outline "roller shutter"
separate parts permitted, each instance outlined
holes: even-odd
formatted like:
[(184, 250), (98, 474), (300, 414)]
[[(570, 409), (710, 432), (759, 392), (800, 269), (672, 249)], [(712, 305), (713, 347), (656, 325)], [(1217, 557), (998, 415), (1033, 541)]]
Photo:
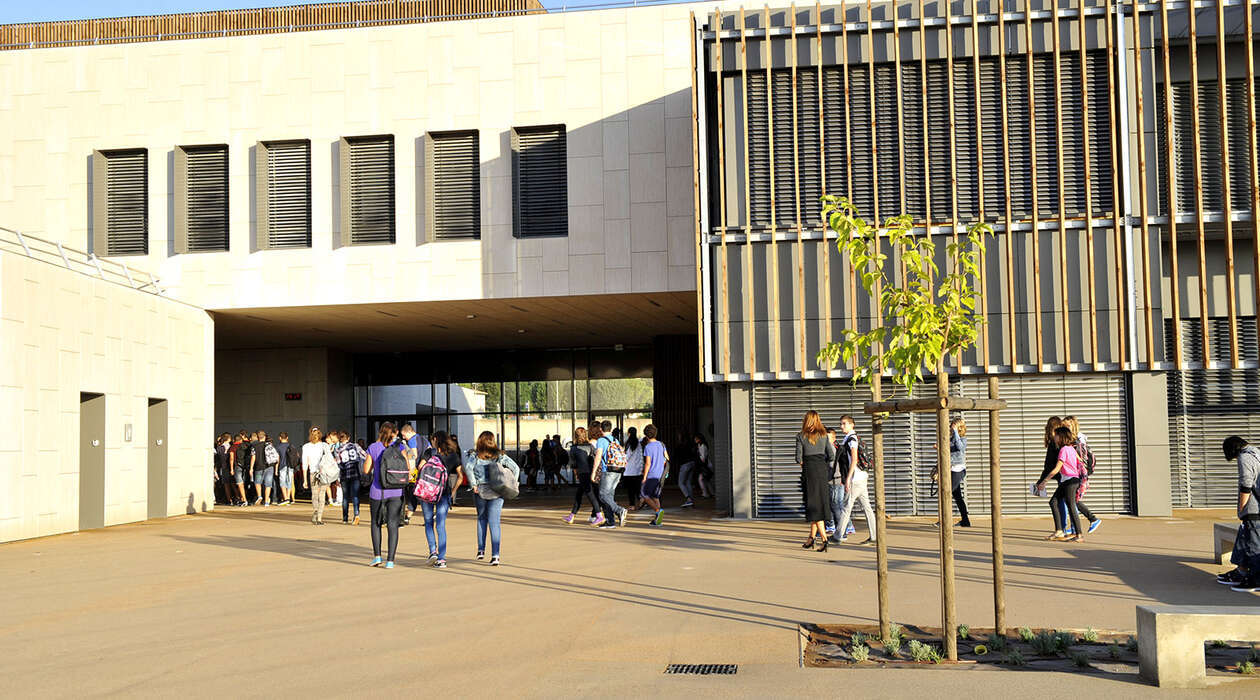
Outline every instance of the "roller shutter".
[[(1130, 511), (1129, 430), (1126, 387), (1122, 374), (1002, 378), (999, 390), (1010, 406), (1002, 414), (1002, 477), (1003, 513), (1046, 513), (1048, 500), (1030, 495), (1028, 486), (1038, 479), (1044, 464), (1044, 426), (1048, 416), (1076, 415), (1099, 461), (1086, 501), (1096, 512), (1126, 512)], [(869, 389), (839, 382), (756, 386), (753, 390), (753, 496), (756, 518), (804, 518), (800, 467), (794, 462), (794, 441), (806, 410), (818, 410), (827, 425), (835, 425), (843, 413), (853, 414), (862, 437), (870, 437), (870, 420), (860, 409), (869, 398)], [(934, 515), (938, 509), (930, 473), (936, 462), (934, 414), (897, 415), (885, 422), (885, 459), (887, 508), (890, 515)], [(978, 514), (989, 511), (988, 424), (984, 413), (968, 413), (969, 467), (966, 492), (970, 509)], [(987, 384), (984, 378), (966, 378), (951, 384), (951, 394), (977, 397), (987, 396)], [(922, 387), (921, 395), (935, 390), (933, 385)]]
[(148, 253), (147, 149), (127, 149), (95, 152), (93, 159), (94, 187), (94, 226), (97, 236), (96, 253), (104, 255), (143, 255)]
[(568, 235), (567, 160), (566, 130), (562, 124), (552, 126), (518, 127), (513, 129), (514, 201), (514, 234), (519, 237)]
[[(1169, 428), (1172, 445), (1170, 464), (1173, 508), (1221, 508), (1237, 506), (1237, 470), (1235, 462), (1224, 460), (1221, 445), (1226, 436), (1239, 435), (1250, 441), (1260, 441), (1260, 369), (1216, 369), (1172, 372), (1168, 374)], [(1201, 361), (1201, 323), (1199, 319), (1182, 319), (1183, 356), (1190, 362)], [(1228, 361), (1228, 319), (1211, 317), (1208, 324), (1211, 330), (1210, 347), (1214, 360)], [(1238, 319), (1241, 357), (1254, 361), (1257, 356), (1257, 333), (1255, 317), (1242, 317)]]
[(292, 248), (311, 247), (311, 209), (310, 140), (262, 142), (257, 148), (257, 244), (260, 249)]
[(204, 252), (225, 251), (229, 249), (228, 193), (228, 149), (226, 145), (179, 147), (176, 152), (177, 167), (183, 169), (178, 181), (183, 190), (176, 193), (177, 231), (178, 252)]
[(820, 153), (818, 74), (814, 69), (798, 69), (797, 74), (796, 101), (797, 107), (796, 131), (799, 163), (801, 222), (804, 227), (821, 226), (822, 165)]
[(436, 240), (475, 239), (480, 238), (480, 160), (478, 131), (430, 133), (431, 155), (432, 229)]
[(391, 244), (395, 242), (395, 218), (394, 137), (390, 135), (347, 138), (342, 140), (341, 160), (343, 165), (342, 176), (342, 245)]

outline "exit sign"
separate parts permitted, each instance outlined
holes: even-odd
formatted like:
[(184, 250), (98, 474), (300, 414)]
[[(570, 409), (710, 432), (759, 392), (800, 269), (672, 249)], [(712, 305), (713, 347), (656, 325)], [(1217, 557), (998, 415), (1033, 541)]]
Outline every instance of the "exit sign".
[(289, 392), (284, 394), (284, 399), (287, 401), (300, 401), (302, 398), (302, 394), (299, 392)]

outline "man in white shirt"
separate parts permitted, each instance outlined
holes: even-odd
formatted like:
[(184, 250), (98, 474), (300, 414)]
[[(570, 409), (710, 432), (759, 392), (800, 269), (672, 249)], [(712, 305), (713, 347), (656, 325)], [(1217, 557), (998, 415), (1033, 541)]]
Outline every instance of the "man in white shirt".
[(840, 429), (844, 434), (841, 445), (842, 460), (846, 462), (845, 469), (845, 504), (836, 529), (836, 535), (842, 543), (846, 538), (844, 534), (849, 526), (852, 512), (855, 502), (860, 501), (868, 528), (869, 536), (862, 544), (867, 546), (876, 542), (875, 518), (868, 493), (868, 476), (865, 470), (860, 467), (859, 460), (860, 439), (855, 432), (855, 424), (851, 416), (845, 414), (840, 421)]

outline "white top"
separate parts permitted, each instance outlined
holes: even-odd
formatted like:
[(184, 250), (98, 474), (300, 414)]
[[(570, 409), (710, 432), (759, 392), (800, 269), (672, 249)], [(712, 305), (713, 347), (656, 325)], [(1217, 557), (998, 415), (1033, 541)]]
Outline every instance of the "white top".
[[(868, 479), (867, 471), (857, 468), (856, 460), (851, 460), (854, 464), (850, 464), (849, 468), (852, 472), (852, 482), (856, 484), (861, 484), (866, 483)], [(852, 457), (851, 449), (848, 443), (850, 437), (857, 437), (854, 430), (845, 434), (842, 440), (842, 447), (846, 453), (846, 457)]]
[(327, 444), (323, 442), (315, 443), (309, 442), (303, 445), (301, 453), (302, 469), (309, 471), (317, 468), (321, 457), (324, 452), (329, 449)]
[(702, 443), (698, 445), (698, 451), (699, 461), (707, 463), (708, 459), (708, 446)]
[(643, 474), (644, 458), (642, 443), (633, 450), (628, 450), (626, 455), (627, 461), (624, 476), (637, 476)]

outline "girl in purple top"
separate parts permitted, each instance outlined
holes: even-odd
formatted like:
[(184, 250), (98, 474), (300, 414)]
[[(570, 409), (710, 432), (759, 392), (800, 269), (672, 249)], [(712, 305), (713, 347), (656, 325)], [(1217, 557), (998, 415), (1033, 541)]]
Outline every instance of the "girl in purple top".
[[(1060, 482), (1051, 498), (1052, 512), (1055, 517), (1055, 532), (1050, 539), (1058, 541), (1083, 541), (1084, 537), (1080, 528), (1076, 496), (1082, 473), (1079, 456), (1074, 447), (1075, 439), (1070, 428), (1061, 426), (1054, 430), (1053, 435), (1055, 444), (1058, 448), (1057, 462), (1053, 469), (1036, 484), (1038, 490), (1044, 487), (1047, 480), (1056, 476), (1060, 476)], [(1061, 505), (1066, 505), (1067, 514), (1071, 521), (1074, 537), (1068, 537), (1064, 532), (1064, 523), (1060, 511)]]
[[(386, 422), (381, 425), (378, 436), (378, 440), (368, 447), (368, 458), (364, 470), (372, 475), (369, 493), (370, 511), (370, 528), (374, 557), (369, 565), (378, 566), (382, 565), (381, 527), (386, 527), (388, 532), (388, 545), (385, 569), (394, 568), (403, 504), (402, 499), (403, 489), (383, 489), (381, 481), (381, 471), (375, 467), (387, 449), (396, 449), (406, 453), (406, 443), (397, 437), (397, 430), (392, 422)], [(413, 466), (408, 459), (408, 467)]]

